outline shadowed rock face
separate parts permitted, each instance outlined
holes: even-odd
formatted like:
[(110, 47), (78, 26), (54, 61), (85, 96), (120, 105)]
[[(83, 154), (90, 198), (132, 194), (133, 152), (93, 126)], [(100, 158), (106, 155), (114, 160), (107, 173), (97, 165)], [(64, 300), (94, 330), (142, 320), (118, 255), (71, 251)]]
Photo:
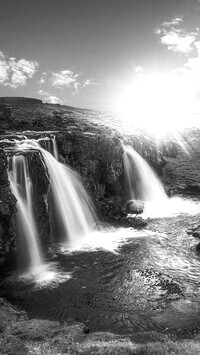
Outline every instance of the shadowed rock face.
[(16, 238), (15, 229), (15, 221), (16, 203), (16, 199), (12, 194), (10, 189), (7, 174), (7, 158), (3, 150), (0, 148), (0, 263), (4, 261), (7, 255), (11, 255), (15, 247), (15, 236)]
[[(4, 262), (9, 257), (15, 253), (16, 241), (16, 226), (15, 222), (17, 210), (17, 202), (15, 196), (11, 193), (7, 173), (8, 164), (7, 157), (8, 152), (4, 152), (4, 150), (0, 149), (0, 261)], [(34, 213), (38, 227), (41, 244), (45, 250), (49, 241), (49, 220), (48, 211), (46, 203), (46, 195), (48, 191), (49, 183), (48, 177), (38, 151), (31, 151), (26, 153), (29, 164), (29, 169), (34, 191), (33, 196), (33, 205)], [(9, 155), (13, 155), (13, 152), (9, 150)]]
[(48, 211), (48, 207), (46, 203), (46, 198), (48, 191), (49, 185), (49, 181), (48, 177), (47, 172), (43, 163), (41, 160), (40, 154), (36, 151), (28, 152), (28, 157), (27, 157), (29, 165), (29, 170), (30, 176), (33, 186), (33, 192), (32, 196), (33, 200), (33, 211), (37, 227), (38, 225), (38, 230), (40, 242), (41, 246), (42, 244), (43, 249), (47, 249), (49, 243), (50, 233), (49, 218)]
[(122, 187), (120, 183), (120, 179), (123, 172), (123, 162), (122, 158), (123, 154), (123, 149), (120, 140), (114, 137), (109, 138), (106, 134), (102, 135), (77, 132), (69, 132), (63, 133), (57, 133), (56, 137), (61, 161), (71, 166), (79, 172), (86, 188), (92, 196), (94, 201), (98, 201), (104, 198), (114, 195), (122, 195)]

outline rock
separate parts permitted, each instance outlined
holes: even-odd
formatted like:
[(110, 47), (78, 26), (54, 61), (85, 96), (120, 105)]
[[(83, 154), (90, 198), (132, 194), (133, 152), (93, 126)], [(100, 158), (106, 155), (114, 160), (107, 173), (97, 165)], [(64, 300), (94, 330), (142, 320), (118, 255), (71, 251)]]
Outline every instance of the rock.
[(200, 253), (200, 243), (198, 243), (195, 248), (196, 251), (199, 255)]
[(130, 214), (139, 214), (143, 213), (144, 209), (144, 203), (143, 201), (135, 200), (131, 200), (127, 202), (125, 206), (126, 212)]
[(177, 186), (176, 185), (176, 190), (181, 192), (186, 190), (187, 189), (187, 185), (185, 184), (181, 184)]
[(200, 191), (200, 184), (198, 183), (189, 183), (191, 184), (187, 184), (187, 190), (190, 192), (195, 193), (199, 193)]
[(193, 226), (194, 227), (188, 229), (187, 232), (187, 234), (191, 235), (196, 238), (199, 238), (200, 240), (200, 225), (197, 225)]
[(90, 331), (88, 327), (85, 326), (83, 331), (84, 331), (85, 334), (89, 334)]
[(110, 218), (111, 219), (119, 220), (122, 217), (127, 214), (123, 212), (122, 205), (122, 198), (119, 196), (112, 196), (109, 198), (105, 198), (97, 203), (98, 210), (99, 210), (102, 216), (106, 216)]
[(190, 235), (194, 232), (190, 229), (189, 229), (186, 231), (188, 235)]
[(7, 159), (6, 155), (2, 149), (0, 149), (0, 262), (7, 259), (5, 257), (10, 257), (15, 250), (15, 238), (16, 236), (15, 227), (16, 199), (11, 192), (9, 187), (9, 183), (7, 173)]
[(200, 239), (200, 231), (194, 231), (192, 234), (193, 237)]
[(120, 217), (122, 218), (118, 221), (118, 225), (120, 226), (132, 228), (140, 230), (147, 226), (147, 221), (142, 219), (143, 218), (135, 217), (130, 217), (126, 216), (128, 217)]

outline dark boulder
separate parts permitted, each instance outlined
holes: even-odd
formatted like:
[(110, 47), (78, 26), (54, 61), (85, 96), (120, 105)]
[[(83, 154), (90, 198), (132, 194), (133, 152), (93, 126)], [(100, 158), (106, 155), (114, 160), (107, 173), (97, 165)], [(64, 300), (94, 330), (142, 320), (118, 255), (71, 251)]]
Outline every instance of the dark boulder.
[(125, 208), (127, 213), (132, 214), (139, 214), (143, 213), (144, 209), (144, 202), (139, 200), (130, 200), (126, 203)]

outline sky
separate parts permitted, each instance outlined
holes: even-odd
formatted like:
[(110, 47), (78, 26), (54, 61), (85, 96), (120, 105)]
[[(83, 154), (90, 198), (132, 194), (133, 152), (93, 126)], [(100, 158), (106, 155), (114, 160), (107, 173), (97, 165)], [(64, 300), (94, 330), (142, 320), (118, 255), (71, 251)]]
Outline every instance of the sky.
[(72, 106), (106, 110), (115, 109), (125, 89), (140, 78), (147, 78), (152, 75), (174, 77), (180, 78), (185, 85), (194, 84), (197, 96), (199, 95), (200, 69), (200, 0), (0, 0), (0, 96), (22, 96), (40, 98), (46, 102), (66, 104)]

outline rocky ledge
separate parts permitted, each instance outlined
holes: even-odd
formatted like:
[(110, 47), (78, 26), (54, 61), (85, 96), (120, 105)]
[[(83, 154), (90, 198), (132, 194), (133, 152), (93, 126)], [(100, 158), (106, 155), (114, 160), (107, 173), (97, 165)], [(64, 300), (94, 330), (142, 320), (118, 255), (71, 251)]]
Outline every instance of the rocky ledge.
[(92, 355), (97, 354), (102, 355), (106, 354), (127, 355), (138, 354), (166, 355), (170, 353), (187, 355), (190, 354), (199, 354), (200, 350), (200, 335), (194, 331), (188, 330), (185, 337), (187, 339), (182, 339), (180, 335), (171, 337), (163, 333), (155, 331), (146, 331), (123, 335), (119, 335), (109, 332), (92, 332), (82, 323), (62, 323), (55, 321), (40, 319), (29, 319), (26, 313), (18, 309), (2, 298), (0, 298), (0, 317), (1, 321), (0, 332), (0, 353), (3, 355), (11, 355), (15, 354), (26, 355), (58, 355), (62, 354), (77, 355)]

